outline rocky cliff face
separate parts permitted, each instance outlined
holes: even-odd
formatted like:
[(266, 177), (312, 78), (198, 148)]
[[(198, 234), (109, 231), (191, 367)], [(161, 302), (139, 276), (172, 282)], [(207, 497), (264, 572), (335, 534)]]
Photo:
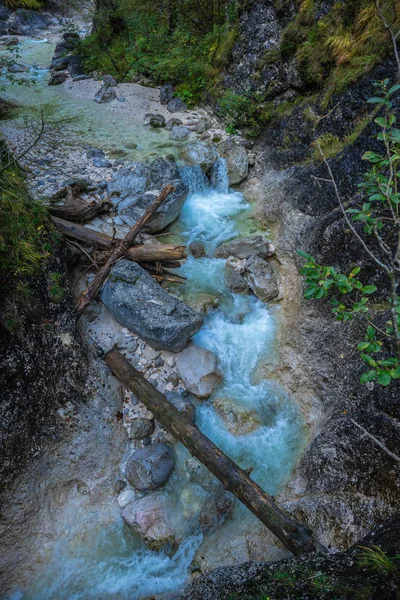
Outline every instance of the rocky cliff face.
[[(66, 403), (82, 400), (82, 390), (86, 375), (86, 362), (85, 352), (77, 333), (75, 320), (70, 302), (65, 257), (61, 251), (30, 284), (30, 297), (28, 301), (19, 301), (12, 309), (13, 332), (2, 326), (0, 333), (0, 380), (1, 390), (0, 413), (0, 438), (1, 442), (0, 477), (2, 483), (7, 484), (17, 475), (21, 473), (24, 466), (29, 459), (42, 453), (51, 440), (56, 441), (59, 436), (59, 422), (56, 411)], [(57, 273), (62, 297), (56, 302), (51, 294), (51, 273)]]
[[(320, 181), (327, 177), (326, 168), (317, 154), (314, 139), (319, 138), (327, 142), (326, 151), (343, 199), (350, 202), (357, 194), (357, 186), (367, 168), (362, 156), (365, 150), (378, 150), (373, 113), (366, 100), (377, 93), (373, 82), (388, 78), (395, 82), (397, 75), (394, 59), (388, 58), (368, 74), (360, 78), (341, 94), (333, 95), (327, 102), (326, 89), (317, 90), (303, 82), (295, 59), (283, 60), (279, 49), (282, 44), (282, 31), (294, 14), (294, 7), (290, 2), (280, 9), (277, 2), (253, 2), (241, 16), (239, 37), (233, 52), (233, 61), (225, 76), (225, 82), (238, 93), (253, 92), (273, 101), (273, 112), (254, 148), (257, 161), (244, 188), (245, 193), (257, 201), (259, 219), (274, 232), (278, 258), (282, 263), (300, 265), (295, 250), (300, 249), (314, 254), (320, 263), (332, 265), (345, 272), (355, 264), (362, 265), (364, 279), (380, 285), (383, 299), (386, 294), (386, 284), (348, 229), (339, 208), (332, 184)], [(399, 511), (399, 463), (374, 442), (372, 435), (392, 452), (400, 456), (400, 410), (396, 401), (400, 388), (398, 382), (385, 389), (376, 384), (361, 385), (358, 378), (364, 369), (355, 346), (364, 337), (365, 323), (356, 319), (350, 324), (336, 323), (326, 302), (303, 303), (300, 309), (292, 301), (293, 329), (281, 335), (282, 346), (279, 366), (271, 374), (282, 382), (289, 381), (297, 369), (298, 388), (291, 382), (292, 391), (297, 392), (304, 377), (309, 380), (321, 404), (323, 417), (315, 436), (303, 457), (291, 485), (292, 494), (299, 499), (286, 505), (307, 521), (323, 543), (334, 548), (345, 548), (369, 532), (372, 527)], [(335, 2), (318, 2), (318, 15), (326, 15)], [(397, 98), (394, 109), (400, 113), (400, 102)]]

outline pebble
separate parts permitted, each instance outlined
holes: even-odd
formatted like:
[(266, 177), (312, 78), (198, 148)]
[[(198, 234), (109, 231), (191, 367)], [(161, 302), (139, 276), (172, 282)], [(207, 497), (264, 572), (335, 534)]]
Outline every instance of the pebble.
[(149, 437), (147, 437), (142, 440), (143, 446), (146, 446), (151, 445), (152, 441), (151, 443), (151, 438)]
[(144, 349), (143, 353), (146, 358), (150, 360), (154, 360), (160, 356), (160, 351), (155, 350), (149, 346), (148, 346)]
[(160, 356), (156, 358), (154, 363), (155, 365), (155, 367), (160, 367), (164, 365), (164, 361)]
[(178, 385), (179, 381), (179, 377), (177, 373), (176, 372), (172, 372), (167, 378), (167, 381), (171, 383), (173, 387), (176, 387)]
[(114, 489), (119, 495), (127, 486), (127, 482), (122, 479), (117, 479), (114, 485)]

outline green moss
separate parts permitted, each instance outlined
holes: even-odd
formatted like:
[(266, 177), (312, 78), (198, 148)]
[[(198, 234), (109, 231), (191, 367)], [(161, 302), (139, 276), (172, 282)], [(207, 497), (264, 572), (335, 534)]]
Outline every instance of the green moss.
[(26, 294), (30, 291), (26, 280), (36, 273), (42, 262), (48, 255), (48, 250), (52, 243), (48, 227), (47, 210), (41, 202), (34, 201), (29, 194), (23, 172), (7, 149), (4, 142), (0, 140), (0, 288), (3, 294), (16, 290), (21, 296)]
[[(335, 156), (341, 152), (346, 147), (354, 143), (365, 128), (371, 121), (372, 117), (370, 115), (366, 115), (358, 121), (351, 132), (342, 139), (330, 133), (326, 133), (317, 138), (318, 143), (325, 158), (330, 158)], [(312, 161), (321, 161), (322, 159), (321, 154), (315, 141), (313, 144), (313, 148)]]

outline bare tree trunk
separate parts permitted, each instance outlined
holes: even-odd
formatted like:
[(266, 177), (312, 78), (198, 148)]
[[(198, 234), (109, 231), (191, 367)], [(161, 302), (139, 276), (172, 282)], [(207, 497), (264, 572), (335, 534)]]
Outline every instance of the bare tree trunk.
[(144, 226), (150, 219), (153, 214), (161, 205), (175, 188), (170, 184), (165, 187), (152, 205), (150, 205), (144, 214), (135, 224), (124, 238), (120, 242), (114, 250), (104, 266), (100, 270), (90, 284), (80, 295), (76, 303), (75, 308), (77, 315), (77, 319), (81, 316), (92, 299), (96, 294), (108, 276), (113, 265), (126, 254), (128, 249)]
[(100, 202), (92, 201), (87, 201), (81, 198), (71, 187), (67, 187), (67, 196), (63, 205), (52, 205), (48, 206), (48, 211), (50, 215), (73, 222), (82, 223), (88, 222), (99, 214), (105, 212), (107, 212), (112, 205), (107, 201)]
[(277, 505), (256, 483), (252, 481), (247, 473), (228, 457), (195, 426), (190, 423), (182, 414), (127, 361), (123, 355), (115, 351), (111, 351), (106, 357), (106, 363), (115, 376), (146, 406), (170, 433), (188, 448), (192, 455), (202, 462), (222, 483), (226, 489), (230, 491), (266, 525), (295, 556), (314, 551), (326, 551), (313, 536), (309, 528), (297, 522), (292, 516)]

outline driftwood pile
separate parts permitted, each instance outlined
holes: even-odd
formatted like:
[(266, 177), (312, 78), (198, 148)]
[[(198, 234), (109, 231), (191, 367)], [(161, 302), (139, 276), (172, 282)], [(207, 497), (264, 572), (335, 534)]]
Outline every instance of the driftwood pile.
[(137, 262), (152, 275), (154, 279), (161, 283), (165, 281), (180, 283), (184, 283), (184, 278), (167, 270), (181, 266), (181, 260), (186, 258), (186, 251), (184, 246), (176, 245), (154, 245), (134, 244), (137, 236), (154, 213), (174, 189), (170, 184), (161, 193), (155, 201), (131, 229), (124, 239), (109, 236), (82, 225), (100, 214), (108, 211), (112, 205), (107, 201), (99, 201), (95, 199), (89, 202), (81, 197), (79, 187), (67, 187), (56, 195), (53, 200), (65, 199), (63, 204), (51, 204), (48, 209), (54, 223), (59, 231), (68, 241), (81, 250), (83, 260), (88, 260), (98, 271), (94, 280), (79, 300), (78, 317), (82, 313), (90, 300), (97, 292), (107, 277), (113, 264), (118, 260), (123, 258)]

